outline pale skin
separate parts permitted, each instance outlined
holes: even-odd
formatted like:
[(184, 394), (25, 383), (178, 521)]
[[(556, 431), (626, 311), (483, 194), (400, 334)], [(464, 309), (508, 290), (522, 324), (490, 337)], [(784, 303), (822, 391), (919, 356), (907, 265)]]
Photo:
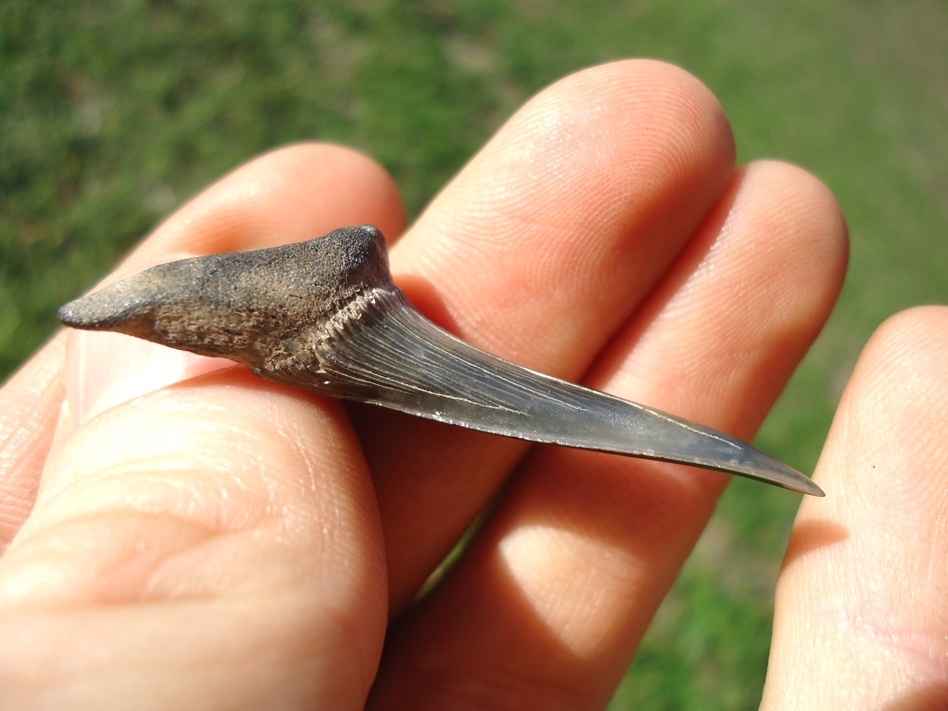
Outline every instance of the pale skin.
[[(12, 708), (490, 708), (597, 709), (606, 704), (729, 478), (707, 471), (507, 440), (365, 407), (352, 407), (259, 380), (245, 371), (112, 333), (59, 333), (0, 390), (0, 705)], [(752, 436), (832, 309), (845, 272), (848, 238), (838, 205), (825, 187), (801, 169), (770, 161), (736, 168), (728, 120), (709, 90), (680, 70), (656, 62), (632, 61), (597, 67), (559, 81), (523, 107), (408, 229), (393, 181), (376, 163), (349, 149), (323, 144), (298, 145), (266, 154), (225, 176), (157, 227), (109, 280), (173, 258), (268, 246), (321, 235), (340, 225), (375, 224), (390, 237), (394, 279), (426, 315), (475, 345), (542, 372), (581, 382), (748, 438)], [(895, 316), (868, 343), (845, 393), (814, 478), (828, 497), (803, 500), (777, 587), (775, 632), (763, 708), (927, 709), (948, 698), (948, 369), (948, 309), (928, 306)], [(492, 513), (450, 575), (416, 608), (407, 605), (462, 532), (493, 501)]]

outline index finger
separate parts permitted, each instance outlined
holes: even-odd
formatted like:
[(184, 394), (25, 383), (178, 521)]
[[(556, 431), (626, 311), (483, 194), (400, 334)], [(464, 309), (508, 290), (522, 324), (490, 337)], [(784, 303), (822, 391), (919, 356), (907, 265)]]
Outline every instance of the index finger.
[[(339, 225), (373, 222), (392, 238), (402, 232), (405, 217), (396, 188), (379, 165), (352, 150), (327, 144), (308, 144), (276, 150), (241, 166), (186, 204), (155, 229), (109, 278), (113, 280), (176, 257), (261, 247), (318, 236)], [(67, 392), (65, 364), (66, 333), (61, 333), (23, 365), (0, 390), (0, 550), (5, 549), (31, 510)], [(144, 342), (134, 343), (121, 335), (123, 358), (115, 357), (115, 335), (71, 333), (73, 353), (82, 352), (83, 371), (73, 370), (69, 391), (71, 426), (120, 401), (192, 375), (203, 359)]]

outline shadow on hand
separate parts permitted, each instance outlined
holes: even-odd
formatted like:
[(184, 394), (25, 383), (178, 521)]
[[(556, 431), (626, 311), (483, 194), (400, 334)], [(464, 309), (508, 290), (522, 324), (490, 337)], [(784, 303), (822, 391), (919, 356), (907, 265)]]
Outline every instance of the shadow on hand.
[(851, 535), (849, 529), (837, 522), (824, 519), (810, 519), (795, 525), (784, 560), (783, 566), (784, 570), (799, 558), (823, 547), (834, 545), (848, 539)]

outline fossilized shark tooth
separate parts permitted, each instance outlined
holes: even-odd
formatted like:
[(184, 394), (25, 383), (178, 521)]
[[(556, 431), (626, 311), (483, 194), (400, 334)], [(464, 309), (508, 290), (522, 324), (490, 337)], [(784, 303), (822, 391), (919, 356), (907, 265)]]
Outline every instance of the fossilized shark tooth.
[(799, 492), (821, 496), (823, 492), (810, 479), (750, 445), (728, 435), (669, 414), (523, 368), (464, 343), (422, 316), (390, 279), (385, 241), (376, 227), (362, 226), (339, 229), (310, 241), (261, 250), (205, 256), (160, 265), (63, 306), (57, 315), (64, 324), (77, 328), (116, 331), (203, 355), (224, 357), (249, 366), (257, 375), (324, 395), (375, 404), (419, 416), (508, 437), (699, 466), (752, 478)]

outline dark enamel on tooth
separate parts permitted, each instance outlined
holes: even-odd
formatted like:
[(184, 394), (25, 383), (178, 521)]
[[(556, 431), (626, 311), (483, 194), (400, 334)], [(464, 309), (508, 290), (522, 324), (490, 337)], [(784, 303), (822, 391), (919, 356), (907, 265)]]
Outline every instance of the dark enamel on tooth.
[(338, 229), (318, 239), (263, 250), (207, 256), (161, 265), (63, 306), (58, 316), (65, 325), (84, 329), (117, 331), (202, 355), (224, 357), (250, 366), (257, 375), (329, 396), (362, 401), (482, 431), (534, 441), (689, 464), (744, 476), (820, 497), (824, 493), (806, 477), (751, 446), (728, 435), (652, 409), (522, 368), (464, 343), (425, 319), (391, 281), (384, 238), (374, 226), (362, 226)]

